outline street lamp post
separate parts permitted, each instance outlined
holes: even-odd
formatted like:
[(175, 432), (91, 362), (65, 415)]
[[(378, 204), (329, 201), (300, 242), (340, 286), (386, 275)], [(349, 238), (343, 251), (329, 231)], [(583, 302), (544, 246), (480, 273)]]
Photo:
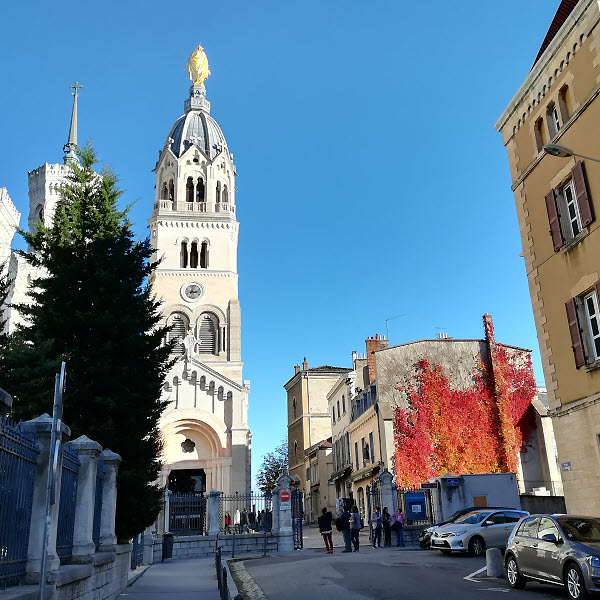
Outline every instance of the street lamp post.
[(559, 157), (568, 157), (575, 156), (583, 158), (597, 162), (600, 162), (599, 158), (592, 157), (578, 153), (562, 145), (556, 144), (547, 144), (543, 146), (544, 152), (552, 156)]

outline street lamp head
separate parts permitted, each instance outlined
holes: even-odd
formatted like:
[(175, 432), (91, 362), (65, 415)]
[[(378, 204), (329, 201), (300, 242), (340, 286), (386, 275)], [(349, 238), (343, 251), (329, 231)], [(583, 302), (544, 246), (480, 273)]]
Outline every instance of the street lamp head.
[(544, 152), (553, 156), (558, 157), (570, 157), (574, 155), (573, 151), (566, 147), (558, 144), (547, 144), (543, 146)]

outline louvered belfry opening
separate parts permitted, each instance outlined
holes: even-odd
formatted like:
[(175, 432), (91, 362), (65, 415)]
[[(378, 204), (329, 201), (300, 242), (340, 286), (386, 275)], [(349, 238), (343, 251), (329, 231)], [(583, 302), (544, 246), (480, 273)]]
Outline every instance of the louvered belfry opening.
[(182, 355), (184, 352), (184, 346), (183, 342), (186, 332), (186, 323), (184, 319), (181, 315), (175, 314), (173, 317), (167, 339), (169, 342), (176, 341), (176, 342), (172, 351), (175, 354)]
[(221, 183), (219, 182), (217, 182), (216, 187), (216, 203), (220, 203), (221, 201)]
[(198, 266), (198, 246), (197, 242), (192, 242), (191, 246), (190, 257), (190, 267), (193, 268), (197, 268)]
[(203, 242), (201, 245), (200, 258), (200, 267), (203, 268), (208, 268), (208, 246), (207, 242)]
[(198, 178), (197, 182), (196, 193), (196, 198), (197, 202), (203, 202), (205, 198), (205, 188), (204, 181), (202, 178)]
[(198, 335), (199, 347), (199, 353), (204, 354), (217, 354), (217, 335), (216, 318), (210, 314), (203, 314), (200, 319)]
[(188, 257), (187, 242), (183, 241), (181, 244), (180, 262), (181, 268), (187, 268), (188, 262)]
[(190, 176), (187, 180), (186, 187), (186, 201), (189, 202), (193, 202), (194, 198), (194, 185), (193, 180)]

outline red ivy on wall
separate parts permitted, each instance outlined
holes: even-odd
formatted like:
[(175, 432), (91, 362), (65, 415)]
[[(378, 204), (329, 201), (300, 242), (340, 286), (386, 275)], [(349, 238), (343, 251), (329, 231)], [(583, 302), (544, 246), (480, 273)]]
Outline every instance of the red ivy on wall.
[(397, 408), (395, 415), (395, 469), (398, 483), (404, 486), (417, 485), (429, 478), (447, 473), (461, 474), (492, 472), (517, 472), (517, 455), (535, 424), (530, 405), (536, 391), (535, 382), (529, 353), (510, 351), (493, 341), (493, 327), (488, 338), (489, 358), (487, 365), (481, 363), (473, 376), (473, 385), (467, 389), (452, 389), (447, 376), (439, 365), (432, 366), (426, 359), (416, 363), (416, 376), (410, 386), (401, 389), (407, 393), (408, 409)]

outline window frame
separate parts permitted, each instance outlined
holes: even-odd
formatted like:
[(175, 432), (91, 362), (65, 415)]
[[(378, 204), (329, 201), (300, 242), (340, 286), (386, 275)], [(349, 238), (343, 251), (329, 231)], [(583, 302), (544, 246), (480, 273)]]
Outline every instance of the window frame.
[[(569, 181), (559, 188), (560, 203), (558, 207), (561, 223), (566, 222), (569, 227), (562, 227), (562, 233), (567, 242), (577, 237), (583, 231), (581, 214), (574, 183), (573, 178), (570, 178)], [(571, 218), (569, 207), (573, 207), (575, 215)], [(569, 201), (567, 191), (570, 191), (571, 197), (571, 201)], [(575, 221), (578, 231), (575, 233), (574, 224)]]
[[(595, 340), (599, 340), (600, 345), (600, 307), (596, 291), (595, 289), (582, 297), (582, 308), (586, 323), (586, 330), (583, 337), (586, 337), (588, 353), (591, 353), (592, 363), (600, 359), (600, 353), (596, 347)], [(589, 314), (588, 305), (588, 300), (591, 300), (596, 313), (593, 316)], [(599, 333), (594, 336), (592, 325), (592, 318), (595, 318), (596, 322), (596, 326)]]

